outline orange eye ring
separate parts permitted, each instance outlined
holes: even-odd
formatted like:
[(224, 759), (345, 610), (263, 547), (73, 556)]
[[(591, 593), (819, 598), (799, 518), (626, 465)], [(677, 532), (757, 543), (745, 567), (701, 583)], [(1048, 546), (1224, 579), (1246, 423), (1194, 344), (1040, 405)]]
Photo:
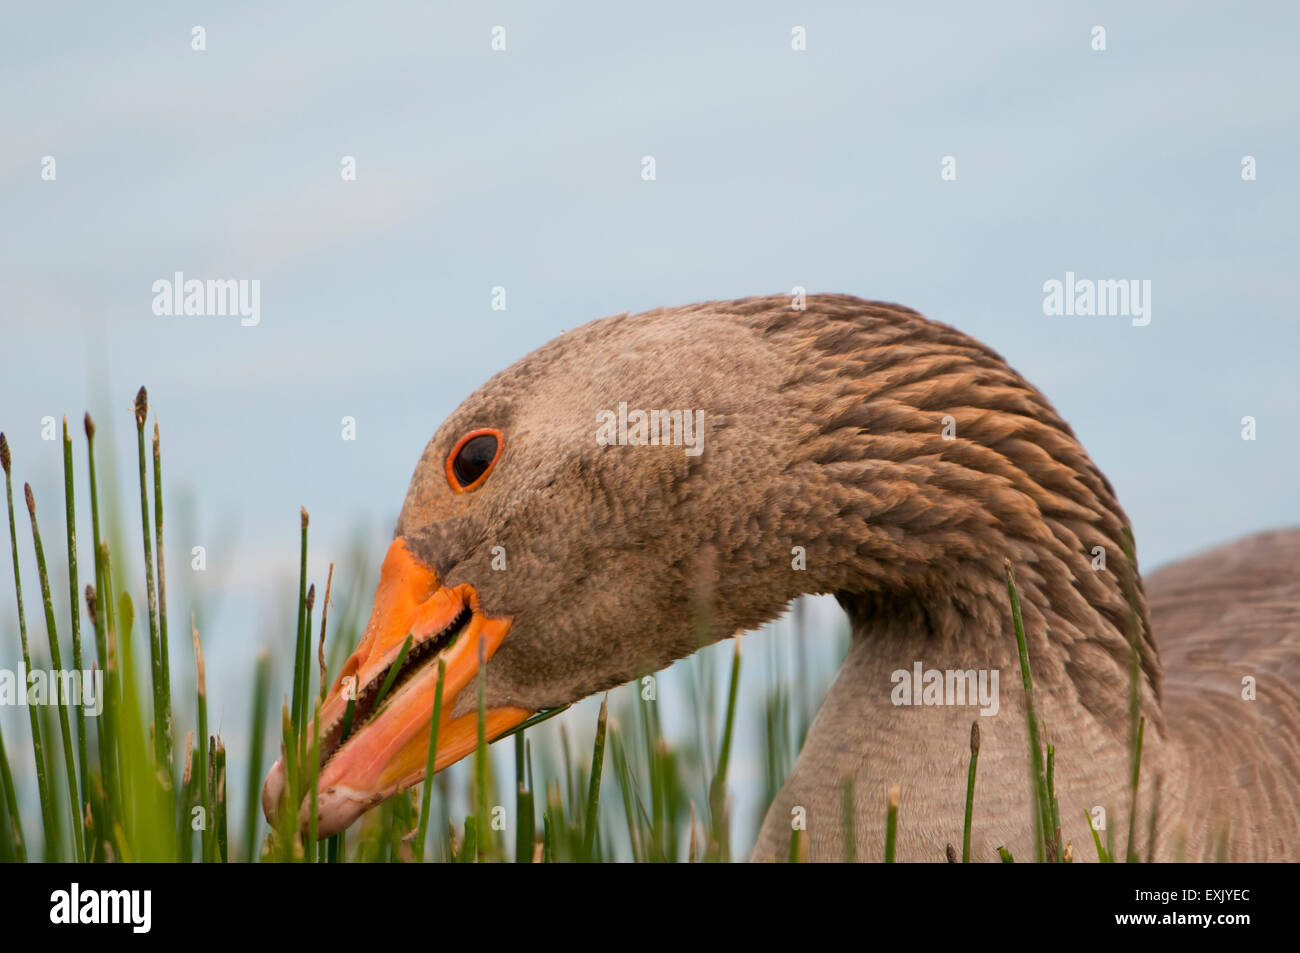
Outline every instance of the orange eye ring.
[[(459, 439), (449, 454), (445, 464), (445, 471), (448, 482), (453, 491), (458, 494), (470, 492), (482, 485), (494, 468), (500, 457), (504, 447), (504, 434), (495, 428), (480, 428), (468, 432)], [(494, 446), (480, 438), (491, 437)], [(489, 449), (491, 456), (487, 458)], [(462, 451), (467, 455), (462, 457)]]

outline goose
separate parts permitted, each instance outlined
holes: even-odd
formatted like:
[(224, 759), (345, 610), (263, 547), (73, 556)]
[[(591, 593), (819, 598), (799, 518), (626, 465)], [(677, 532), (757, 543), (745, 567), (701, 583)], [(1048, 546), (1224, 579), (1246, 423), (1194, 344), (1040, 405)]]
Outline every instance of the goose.
[[(488, 380), (440, 425), (417, 464), (383, 564), (369, 623), (321, 708), (320, 835), (341, 831), (383, 799), (424, 779), (437, 658), (445, 659), (445, 693), (435, 771), (475, 749), (478, 693), (468, 689), (485, 660), (487, 737), (498, 737), (531, 716), (652, 673), (718, 639), (774, 621), (802, 594), (834, 594), (850, 620), (852, 643), (788, 778), (761, 825), (753, 860), (788, 857), (793, 816), (801, 817), (808, 860), (843, 859), (845, 779), (852, 779), (856, 857), (883, 857), (887, 796), (899, 790), (898, 860), (939, 862), (962, 835), (972, 721), (981, 727), (972, 857), (996, 861), (998, 847), (1032, 858), (1035, 842), (1024, 692), (1008, 597), (1008, 566), (1015, 572), (1039, 718), (1054, 751), (1062, 840), (1085, 860), (1100, 816), (1124, 845), (1129, 815), (1131, 689), (1145, 723), (1134, 843), (1157, 860), (1295, 860), (1300, 808), (1300, 530), (1264, 532), (1141, 578), (1126, 516), (1108, 482), (1048, 400), (985, 344), (905, 307), (836, 294), (715, 301), (608, 317), (567, 332)], [(966, 704), (899, 704), (899, 675), (918, 669), (1001, 674), (995, 713)], [(271, 818), (285, 795), (284, 765), (277, 761), (264, 781), (263, 807)], [(372, 702), (409, 633), (413, 644), (381, 712)], [(357, 701), (352, 734), (339, 744), (349, 688)]]

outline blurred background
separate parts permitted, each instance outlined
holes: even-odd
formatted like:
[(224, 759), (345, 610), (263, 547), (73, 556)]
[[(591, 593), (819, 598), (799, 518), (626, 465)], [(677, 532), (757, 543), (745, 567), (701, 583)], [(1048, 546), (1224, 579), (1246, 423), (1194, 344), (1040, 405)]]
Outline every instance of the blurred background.
[[(1118, 490), (1146, 570), (1252, 531), (1300, 522), (1295, 251), (1300, 103), (1294, 45), (1300, 14), (1288, 4), (997, 4), (665, 3), (614, 10), (607, 3), (375, 3), (362, 8), (238, 3), (7, 6), (0, 16), (0, 425), (13, 448), (16, 486), (31, 481), (43, 516), (62, 632), (67, 633), (60, 441), (42, 439), (43, 419), (67, 416), (74, 433), (84, 566), (91, 562), (81, 411), (94, 413), (112, 533), (137, 606), (144, 604), (132, 396), (145, 383), (162, 429), (174, 695), (190, 697), (193, 665), (184, 622), (192, 611), (205, 637), (211, 727), (226, 738), (233, 789), (243, 791), (252, 659), (265, 646), (275, 658), (275, 700), (288, 685), (297, 579), (299, 505), (311, 511), (310, 576), (320, 590), (333, 561), (336, 649), (351, 649), (414, 464), (439, 422), (483, 380), (565, 329), (611, 313), (803, 288), (901, 302), (985, 340), (1049, 396)], [(771, 686), (801, 684), (790, 731), (805, 728), (844, 648), (845, 625), (825, 598), (745, 643), (732, 780), (735, 850), (743, 857), (771, 790)], [(1151, 280), (1151, 319), (1044, 316), (1043, 282), (1078, 277)], [(155, 316), (153, 282), (185, 276), (260, 280), (260, 319)], [(689, 743), (698, 727), (701, 680), (723, 692), (732, 650), (727, 643), (661, 678), (658, 707), (666, 734)], [(31, 643), (45, 657), (39, 592), (20, 498), (19, 535)], [(8, 580), (0, 584), (0, 665), (17, 666), (16, 613)], [(0, 708), (12, 764), (31, 764), (24, 712)], [(596, 711), (591, 701), (560, 718), (576, 749), (588, 752)], [(1256, 419), (1257, 440), (1241, 439), (1244, 416)], [(34, 798), (32, 773), (20, 772), (20, 795)], [(190, 569), (195, 546), (206, 551), (206, 571)], [(1256, 179), (1242, 179), (1243, 157), (1255, 157)], [(655, 180), (643, 179), (643, 156), (655, 157)], [(804, 27), (806, 50), (791, 49), (794, 28)], [(955, 159), (956, 180), (940, 178), (946, 156)]]

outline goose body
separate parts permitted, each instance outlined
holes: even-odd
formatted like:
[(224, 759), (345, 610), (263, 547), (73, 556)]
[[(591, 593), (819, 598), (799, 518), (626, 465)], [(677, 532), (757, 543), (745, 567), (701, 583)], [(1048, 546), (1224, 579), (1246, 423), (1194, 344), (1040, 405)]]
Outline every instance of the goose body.
[[(502, 732), (537, 710), (571, 702), (660, 668), (713, 640), (772, 621), (800, 594), (833, 593), (848, 614), (854, 634), (848, 656), (760, 833), (755, 860), (788, 857), (793, 817), (801, 818), (810, 860), (839, 860), (844, 850), (843, 784), (852, 778), (858, 858), (883, 856), (886, 791), (900, 787), (899, 860), (938, 861), (961, 840), (971, 721), (980, 722), (981, 747), (972, 839), (975, 859), (995, 860), (998, 845), (1032, 858), (1034, 841), (1023, 691), (1006, 590), (1006, 565), (1016, 572), (1040, 718), (1055, 749), (1062, 836), (1080, 860), (1092, 853), (1088, 817), (1102, 817), (1121, 848), (1128, 836), (1130, 691), (1135, 643), (1138, 705), (1145, 722), (1135, 848), (1158, 859), (1294, 859), (1300, 819), (1300, 532), (1266, 533), (1162, 570), (1142, 585), (1125, 517), (1112, 489), (1045, 397), (979, 341), (903, 307), (838, 295), (811, 295), (802, 309), (783, 296), (708, 303), (601, 319), (568, 332), (489, 380), (442, 423), (416, 468), (383, 571), (370, 624), (322, 710), (321, 831), (344, 828), (372, 804), (423, 778), (435, 654), (448, 660), (448, 694), (436, 768), (472, 751), (475, 692), (463, 690), (486, 657), (489, 732)], [(897, 674), (917, 668), (999, 674), (996, 715), (967, 704), (898, 705)], [(408, 631), (416, 644), (390, 704), (372, 713), (363, 700), (393, 662)], [(635, 412), (667, 409), (700, 422), (695, 454), (667, 424), (650, 439)], [(360, 687), (357, 731), (341, 745), (338, 730), (349, 682)], [(278, 763), (263, 788), (267, 813), (277, 810), (285, 784)], [(599, 432), (618, 408), (618, 440)]]

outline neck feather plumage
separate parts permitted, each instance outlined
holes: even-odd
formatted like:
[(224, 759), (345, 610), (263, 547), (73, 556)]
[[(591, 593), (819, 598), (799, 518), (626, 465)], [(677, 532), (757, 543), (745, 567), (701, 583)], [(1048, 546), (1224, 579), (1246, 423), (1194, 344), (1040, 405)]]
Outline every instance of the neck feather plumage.
[[(827, 857), (843, 852), (838, 814), (843, 780), (855, 779), (860, 857), (883, 844), (885, 790), (902, 786), (899, 856), (940, 860), (946, 843), (960, 844), (971, 721), (979, 720), (983, 739), (974, 824), (986, 852), (1001, 844), (1033, 854), (1025, 705), (1006, 585), (1005, 565), (1015, 567), (1039, 715), (1055, 748), (1063, 833), (1079, 850), (1088, 836), (1082, 811), (1103, 807), (1113, 825), (1126, 818), (1131, 686), (1136, 685), (1140, 711), (1146, 716), (1143, 767), (1158, 770), (1164, 728), (1159, 704), (1160, 671), (1126, 519), (1109, 485), (1048, 401), (993, 352), (969, 337), (904, 308), (820, 295), (803, 312), (752, 305), (751, 321), (793, 358), (782, 388), (811, 424), (800, 457), (788, 469), (793, 487), (821, 502), (790, 535), (809, 539), (809, 571), (800, 591), (835, 592), (853, 620), (854, 643), (784, 793), (818, 801)], [(977, 707), (895, 705), (892, 674), (920, 662), (926, 669), (999, 671), (999, 714), (980, 718)], [(759, 854), (782, 855), (782, 844), (760, 842)], [(810, 844), (819, 844), (818, 821), (809, 810)]]

